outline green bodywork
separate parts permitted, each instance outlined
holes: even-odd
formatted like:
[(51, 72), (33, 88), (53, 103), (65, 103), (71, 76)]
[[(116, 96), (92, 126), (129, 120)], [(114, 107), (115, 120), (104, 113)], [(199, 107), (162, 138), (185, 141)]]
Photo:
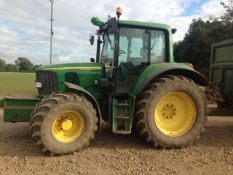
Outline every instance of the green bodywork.
[(93, 17), (91, 20), (92, 24), (99, 27), (105, 23), (102, 21), (97, 17)]
[[(29, 121), (30, 117), (30, 114), (37, 102), (53, 92), (68, 92), (77, 93), (84, 96), (94, 104), (92, 105), (96, 108), (98, 117), (103, 119), (112, 125), (112, 129), (114, 133), (127, 134), (131, 132), (133, 121), (134, 106), (137, 95), (145, 88), (148, 83), (161, 76), (170, 74), (181, 75), (191, 78), (200, 85), (206, 85), (207, 83), (206, 79), (200, 74), (191, 68), (188, 64), (174, 63), (172, 33), (171, 28), (167, 25), (163, 24), (142, 22), (121, 20), (117, 23), (120, 29), (122, 27), (144, 29), (149, 32), (154, 30), (163, 31), (166, 35), (166, 54), (167, 56), (166, 61), (154, 63), (149, 62), (138, 65), (119, 62), (115, 62), (117, 60), (120, 54), (115, 51), (113, 61), (114, 59), (114, 63), (107, 65), (97, 57), (100, 52), (100, 46), (103, 42), (100, 40), (100, 36), (106, 33), (104, 26), (109, 23), (104, 23), (97, 18), (93, 18), (92, 21), (93, 24), (100, 27), (99, 34), (97, 49), (96, 63), (85, 63), (63, 64), (39, 67), (36, 71), (36, 82), (42, 83), (42, 86), (37, 88), (39, 96), (35, 98), (29, 99), (5, 98), (4, 100), (0, 100), (0, 107), (4, 105), (5, 110), (4, 115), (4, 120), (10, 122), (22, 122)], [(129, 68), (128, 72), (119, 75), (128, 76), (126, 83), (131, 83), (132, 87), (127, 89), (126, 93), (119, 93), (117, 89), (117, 81), (120, 76), (115, 72), (121, 64), (123, 70)], [(115, 50), (119, 49), (116, 41), (114, 41), (115, 46)], [(149, 55), (152, 50), (148, 48)], [(134, 77), (134, 70), (137, 72)], [(135, 80), (131, 82), (131, 77)], [(115, 31), (114, 27), (111, 31)], [(142, 47), (140, 51), (144, 51)], [(140, 71), (136, 70), (140, 67)], [(106, 75), (112, 75), (109, 77)]]
[[(77, 84), (82, 87), (89, 92), (98, 100), (102, 98), (102, 91), (100, 87), (96, 84), (96, 80), (100, 78), (103, 78), (104, 74), (104, 66), (103, 64), (91, 63), (71, 63), (69, 64), (63, 64), (48, 66), (40, 67), (37, 71), (43, 72), (43, 71), (47, 72), (48, 71), (53, 72), (57, 77), (58, 81), (57, 92), (63, 92), (66, 88), (66, 84), (65, 86), (64, 82), (70, 82), (76, 84)], [(39, 94), (43, 96), (48, 95), (49, 94)]]

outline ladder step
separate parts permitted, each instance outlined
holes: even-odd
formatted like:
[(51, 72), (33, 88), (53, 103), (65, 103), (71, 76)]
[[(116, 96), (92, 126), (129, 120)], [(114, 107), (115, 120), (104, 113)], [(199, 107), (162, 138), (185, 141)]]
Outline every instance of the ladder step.
[(132, 111), (132, 107), (131, 109), (132, 103), (130, 97), (115, 97), (113, 100), (113, 111), (112, 115), (113, 119), (112, 122), (112, 131), (113, 133), (122, 134), (129, 134), (131, 133), (132, 121), (131, 115)]
[(127, 117), (116, 116), (113, 118), (118, 119), (129, 119), (131, 118)]
[(129, 104), (127, 103), (118, 103), (117, 106), (129, 106)]
[(117, 130), (115, 131), (114, 132), (114, 133), (119, 134), (130, 134), (131, 132), (131, 130)]

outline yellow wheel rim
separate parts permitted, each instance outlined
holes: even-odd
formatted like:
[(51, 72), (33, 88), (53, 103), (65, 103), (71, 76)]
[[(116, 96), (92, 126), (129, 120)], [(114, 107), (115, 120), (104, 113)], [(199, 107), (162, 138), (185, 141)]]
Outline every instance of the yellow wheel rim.
[(191, 97), (187, 94), (183, 92), (178, 91), (174, 91), (167, 94), (160, 99), (155, 109), (154, 115), (155, 123), (159, 129), (163, 134), (171, 137), (175, 137), (183, 135), (189, 131), (192, 127), (196, 117), (196, 108), (194, 103)]
[(55, 118), (55, 119), (52, 126), (52, 132), (55, 138), (59, 141), (63, 143), (69, 143), (74, 141), (78, 138), (79, 138), (83, 131), (84, 127), (84, 121), (83, 117), (79, 112), (71, 110), (67, 110), (69, 111), (64, 111), (62, 114)]

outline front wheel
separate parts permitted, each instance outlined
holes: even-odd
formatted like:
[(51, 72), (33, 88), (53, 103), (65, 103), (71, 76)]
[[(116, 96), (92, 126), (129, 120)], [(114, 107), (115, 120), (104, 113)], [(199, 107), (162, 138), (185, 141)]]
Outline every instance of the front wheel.
[(44, 99), (42, 102), (37, 105), (34, 111), (31, 116), (30, 127), (32, 137), (38, 147), (39, 146), (41, 148), (42, 152), (52, 154), (50, 155), (59, 154), (65, 154), (74, 152), (84, 147), (89, 145), (90, 140), (94, 138), (94, 135), (97, 128), (97, 119), (96, 112), (91, 103), (89, 102), (83, 97), (70, 93), (63, 93), (59, 94), (53, 94)]
[(197, 85), (191, 80), (181, 76), (166, 76), (155, 81), (155, 82), (148, 85), (144, 92), (141, 93), (137, 99), (136, 110), (135, 114), (136, 120), (136, 128), (139, 133), (148, 143), (152, 143), (154, 146), (171, 147), (180, 147), (188, 145), (192, 143), (200, 137), (200, 133), (205, 130), (204, 129), (206, 121), (206, 105), (205, 100), (202, 93)]

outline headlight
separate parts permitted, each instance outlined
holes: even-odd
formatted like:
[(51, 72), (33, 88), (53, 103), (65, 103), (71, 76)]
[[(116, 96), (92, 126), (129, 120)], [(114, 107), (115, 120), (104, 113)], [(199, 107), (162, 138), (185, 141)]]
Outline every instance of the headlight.
[(42, 82), (36, 82), (36, 88), (42, 88)]

